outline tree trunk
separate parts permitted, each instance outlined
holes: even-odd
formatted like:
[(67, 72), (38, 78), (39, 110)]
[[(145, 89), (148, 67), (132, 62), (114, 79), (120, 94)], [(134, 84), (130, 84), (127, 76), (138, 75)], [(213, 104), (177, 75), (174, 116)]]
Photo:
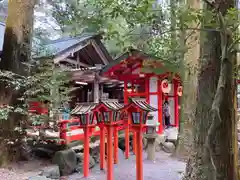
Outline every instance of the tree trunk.
[[(184, 56), (184, 64), (185, 70), (183, 73), (183, 95), (182, 99), (180, 124), (178, 140), (176, 150), (174, 155), (180, 159), (187, 160), (190, 153), (192, 141), (192, 124), (194, 116), (194, 112), (196, 107), (196, 99), (197, 77), (197, 70), (198, 62), (200, 55), (199, 37), (200, 33), (197, 31), (187, 31), (187, 37), (189, 33), (191, 35), (182, 46), (186, 46), (188, 49)], [(200, 0), (188, 0), (186, 4), (190, 6), (189, 7), (197, 10), (200, 9)], [(197, 21), (196, 23), (192, 23), (191, 27), (194, 28), (198, 27)], [(181, 36), (185, 42), (186, 35)]]
[[(8, 3), (8, 15), (6, 23), (6, 28), (4, 37), (3, 50), (3, 54), (2, 58), (0, 62), (0, 69), (23, 75), (27, 73), (29, 70), (26, 65), (22, 64), (22, 62), (29, 62), (31, 54), (31, 41), (32, 37), (33, 21), (34, 6), (35, 0), (26, 0), (22, 1), (10, 0)], [(16, 125), (19, 124), (19, 117), (16, 117), (12, 112), (7, 120), (1, 120), (1, 128), (0, 137), (1, 135), (0, 144), (0, 157), (3, 159), (0, 159), (0, 165), (3, 164), (10, 159), (10, 151), (5, 144), (5, 139), (15, 139), (13, 131)], [(1, 82), (0, 85), (0, 105), (5, 104), (13, 106), (17, 103), (16, 99), (19, 93), (12, 88), (8, 87), (7, 88), (5, 83)]]
[[(191, 156), (188, 161), (184, 180), (238, 180), (237, 167), (237, 153), (236, 128), (236, 102), (235, 98), (236, 90), (236, 83), (234, 77), (234, 67), (236, 64), (236, 58), (231, 54), (225, 57), (223, 55), (224, 50), (221, 45), (223, 42), (219, 32), (207, 32), (203, 43), (201, 43), (201, 54), (199, 74), (198, 78), (197, 99), (197, 104), (195, 117), (193, 123), (193, 139), (194, 137)], [(221, 13), (224, 17), (228, 8), (236, 7), (233, 0), (220, 0), (216, 2), (220, 12), (215, 17)], [(214, 7), (208, 4), (206, 9), (211, 10)], [(228, 37), (227, 47), (229, 47), (230, 37)], [(218, 109), (220, 113), (218, 114)]]

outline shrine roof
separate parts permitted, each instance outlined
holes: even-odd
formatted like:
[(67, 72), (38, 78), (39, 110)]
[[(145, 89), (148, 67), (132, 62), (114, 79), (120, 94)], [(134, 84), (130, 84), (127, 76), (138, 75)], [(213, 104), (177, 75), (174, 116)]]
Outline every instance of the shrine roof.
[(98, 106), (100, 108), (102, 106), (104, 106), (113, 111), (118, 111), (123, 108), (124, 108), (124, 105), (120, 104), (117, 100), (112, 101), (114, 100), (107, 100), (105, 101), (101, 101)]
[(116, 111), (121, 109), (125, 106), (116, 101), (111, 101), (113, 102), (109, 101), (103, 101), (102, 103), (110, 109)]
[(90, 103), (92, 104), (86, 103), (88, 104), (78, 104), (71, 112), (72, 115), (77, 115), (90, 113), (96, 106), (98, 104), (94, 103)]
[(83, 35), (75, 37), (66, 37), (59, 39), (50, 41), (43, 47), (45, 48), (49, 51), (47, 52), (42, 52), (45, 53), (49, 53), (47, 54), (42, 54), (42, 56), (47, 55), (53, 55), (53, 56), (57, 55), (70, 48), (74, 48), (72, 47), (75, 46), (79, 44), (82, 45), (82, 48), (86, 47), (84, 46), (84, 42), (90, 39), (92, 39), (96, 37), (98, 35), (92, 34), (83, 34)]
[(106, 72), (113, 67), (119, 64), (123, 61), (129, 59), (129, 57), (133, 57), (135, 58), (130, 60), (132, 61), (137, 59), (146, 60), (158, 60), (160, 59), (156, 57), (145, 53), (142, 51), (134, 49), (129, 49), (128, 51), (122, 54), (116, 58), (102, 69), (101, 72), (101, 73), (105, 73)]
[(132, 98), (131, 101), (132, 102), (128, 105), (131, 106), (133, 104), (144, 111), (153, 112), (158, 110), (158, 109), (153, 107), (149, 104), (147, 103), (145, 99), (136, 98)]
[(164, 63), (164, 61), (157, 57), (146, 53), (142, 51), (134, 49), (129, 49), (128, 51), (118, 57), (107, 65), (102, 68), (99, 74), (104, 77), (107, 77), (111, 79), (114, 79), (122, 81), (128, 81), (145, 78), (145, 74), (151, 76), (156, 75), (160, 77), (161, 78), (166, 78), (166, 77), (174, 75), (173, 78), (180, 81), (180, 77), (177, 73), (170, 71), (171, 67), (167, 64)]

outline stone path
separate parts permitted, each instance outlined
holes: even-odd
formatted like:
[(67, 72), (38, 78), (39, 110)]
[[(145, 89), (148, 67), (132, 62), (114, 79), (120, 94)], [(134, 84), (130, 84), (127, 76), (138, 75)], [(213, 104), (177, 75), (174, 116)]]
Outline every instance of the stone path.
[[(174, 159), (170, 157), (170, 155), (161, 151), (157, 153), (157, 158), (155, 163), (147, 161), (146, 158), (146, 153), (144, 153), (144, 162), (143, 160), (144, 166), (143, 164), (144, 170), (143, 174), (144, 176), (144, 180), (181, 180), (181, 173), (184, 172), (185, 168), (185, 163)], [(114, 180), (135, 180), (136, 178), (135, 158), (132, 154), (130, 160), (125, 160), (121, 159), (118, 165), (114, 165)], [(106, 180), (106, 172), (100, 171), (98, 166), (93, 169), (92, 169), (90, 173), (90, 177), (86, 178), (83, 178), (82, 174), (74, 174), (66, 178), (69, 180)]]

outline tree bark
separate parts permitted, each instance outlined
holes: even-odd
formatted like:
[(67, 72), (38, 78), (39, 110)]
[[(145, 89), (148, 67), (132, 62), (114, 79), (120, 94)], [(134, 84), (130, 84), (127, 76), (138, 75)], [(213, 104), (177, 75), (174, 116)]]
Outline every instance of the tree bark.
[[(179, 133), (177, 145), (176, 150), (174, 155), (179, 158), (183, 160), (187, 160), (191, 150), (191, 146), (193, 138), (192, 137), (192, 124), (196, 107), (196, 99), (197, 77), (197, 69), (198, 63), (200, 56), (200, 43), (199, 45), (200, 37), (199, 39), (200, 34), (199, 31), (188, 31), (182, 37), (184, 42), (187, 35), (191, 35), (190, 36), (182, 46), (186, 46), (188, 49), (184, 56), (184, 67), (185, 71), (183, 73), (183, 94), (181, 106), (181, 113)], [(200, 0), (188, 0), (187, 5), (191, 8), (198, 10), (200, 9)], [(193, 28), (199, 27), (198, 22), (193, 22), (191, 26)]]
[[(8, 0), (8, 15), (6, 23), (6, 28), (4, 37), (3, 50), (3, 54), (2, 58), (0, 62), (0, 69), (23, 75), (30, 71), (22, 62), (29, 62), (31, 54), (31, 41), (32, 37), (33, 21), (34, 9), (35, 1), (33, 0), (15, 1), (17, 0)], [(4, 140), (7, 139), (15, 139), (13, 132), (16, 124), (19, 124), (19, 117), (17, 117), (13, 114), (10, 114), (8, 120), (1, 120), (1, 128), (0, 137), (1, 135), (0, 144), (0, 157), (3, 159), (0, 159), (0, 165), (10, 160), (10, 151), (7, 147)], [(16, 99), (19, 93), (11, 87), (6, 87), (6, 83), (2, 82), (0, 84), (0, 105), (6, 104), (7, 105), (13, 106), (17, 103)]]
[[(187, 164), (184, 180), (238, 180), (237, 165), (237, 155), (236, 126), (236, 83), (234, 77), (234, 68), (236, 64), (236, 59), (235, 55), (231, 54), (224, 56), (224, 49), (221, 43), (226, 43), (228, 48), (231, 41), (231, 37), (227, 37), (227, 42), (224, 42), (219, 32), (207, 32), (203, 43), (201, 43), (201, 53), (200, 66), (198, 78), (197, 99), (197, 104), (195, 116), (193, 123), (193, 136), (194, 140), (192, 146), (192, 152)], [(219, 14), (225, 15), (227, 10), (227, 9), (235, 7), (234, 0), (218, 0), (215, 5), (219, 7), (216, 13), (216, 19)], [(207, 10), (213, 10), (214, 6), (209, 4), (205, 5)]]

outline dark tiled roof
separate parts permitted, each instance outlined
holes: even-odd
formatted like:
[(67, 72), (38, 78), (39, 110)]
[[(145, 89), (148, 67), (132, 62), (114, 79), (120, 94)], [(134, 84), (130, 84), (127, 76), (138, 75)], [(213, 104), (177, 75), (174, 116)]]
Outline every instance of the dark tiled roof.
[(103, 104), (108, 108), (114, 111), (117, 111), (123, 108), (125, 106), (116, 101), (102, 101), (101, 103)]
[(104, 67), (101, 71), (101, 73), (105, 73), (106, 72), (110, 69), (116, 65), (120, 64), (121, 61), (126, 59), (131, 56), (136, 56), (137, 58), (137, 56), (141, 57), (146, 60), (147, 59), (155, 60), (159, 60), (159, 58), (152, 56), (147, 54), (142, 51), (134, 49), (129, 49), (128, 51), (122, 54), (116, 58), (109, 64)]
[(71, 112), (72, 115), (77, 115), (90, 113), (92, 109), (93, 109), (95, 108), (97, 104), (93, 103), (91, 104), (78, 104)]
[(159, 110), (158, 109), (153, 107), (144, 100), (146, 99), (137, 99), (133, 98), (131, 99), (132, 103), (133, 103), (138, 107), (141, 109), (145, 111), (150, 111), (151, 112)]
[[(37, 42), (33, 41), (33, 48), (37, 51), (37, 55), (38, 54), (36, 58), (41, 57), (50, 56), (54, 56), (63, 51), (76, 45), (81, 45), (81, 43), (85, 41), (95, 37), (99, 35), (95, 34), (92, 34), (87, 33), (74, 37), (67, 37), (55, 40), (49, 41), (44, 45), (42, 46), (38, 45)], [(0, 51), (2, 51), (4, 38), (5, 28), (5, 23), (0, 22)], [(84, 48), (84, 43), (83, 46)]]
[(50, 55), (54, 56), (69, 48), (73, 47), (75, 45), (81, 45), (81, 42), (83, 47), (84, 47), (85, 43), (82, 43), (85, 41), (95, 37), (97, 35), (93, 34), (82, 34), (82, 35), (75, 37), (71, 37), (63, 38), (56, 40), (50, 41), (43, 47), (48, 51)]

